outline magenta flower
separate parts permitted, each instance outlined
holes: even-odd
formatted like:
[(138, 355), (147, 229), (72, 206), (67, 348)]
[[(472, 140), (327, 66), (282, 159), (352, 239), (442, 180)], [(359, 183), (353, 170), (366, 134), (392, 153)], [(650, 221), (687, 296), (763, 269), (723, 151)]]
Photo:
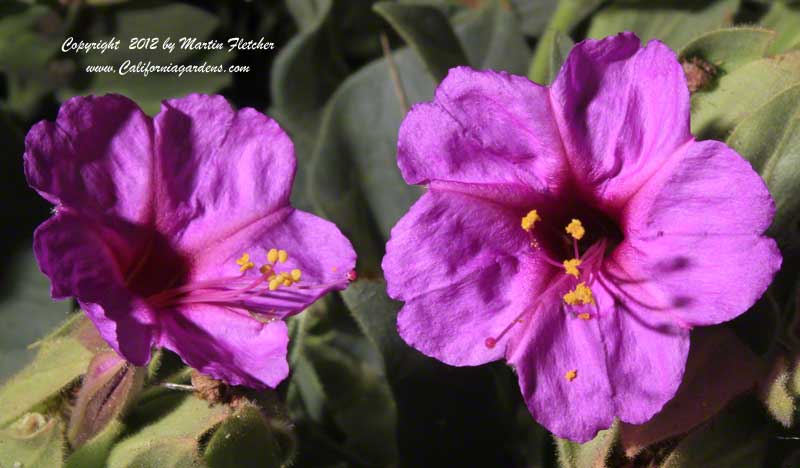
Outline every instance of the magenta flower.
[(647, 421), (675, 394), (684, 371), (691, 327), (726, 322), (747, 310), (765, 291), (782, 260), (774, 241), (762, 235), (773, 218), (774, 204), (764, 183), (747, 162), (722, 142), (694, 140), (689, 128), (689, 94), (682, 69), (673, 52), (655, 40), (642, 49), (636, 35), (625, 33), (601, 40), (586, 40), (575, 47), (552, 86), (544, 87), (518, 76), (466, 68), (454, 68), (437, 89), (433, 102), (419, 104), (408, 113), (399, 133), (398, 164), (407, 183), (428, 185), (428, 190), (393, 229), (383, 264), (390, 296), (406, 302), (398, 317), (398, 332), (411, 346), (450, 365), (476, 365), (503, 358), (516, 369), (523, 396), (533, 417), (558, 436), (584, 442), (617, 419), (635, 424)]
[(42, 271), (51, 279), (53, 298), (75, 297), (110, 346), (136, 366), (148, 363), (153, 345), (173, 350), (190, 366), (231, 384), (255, 387), (275, 386), (289, 374), (286, 356), (288, 337), (284, 317), (298, 312), (330, 290), (345, 288), (356, 257), (349, 242), (332, 223), (290, 207), (289, 197), (296, 166), (292, 142), (275, 121), (250, 108), (235, 112), (221, 96), (194, 95), (164, 102), (160, 113), (153, 119), (145, 115), (133, 101), (118, 95), (101, 97), (74, 98), (62, 105), (55, 123), (44, 121), (35, 125), (26, 137), (25, 170), (29, 184), (55, 206), (55, 215), (36, 229), (33, 248)]

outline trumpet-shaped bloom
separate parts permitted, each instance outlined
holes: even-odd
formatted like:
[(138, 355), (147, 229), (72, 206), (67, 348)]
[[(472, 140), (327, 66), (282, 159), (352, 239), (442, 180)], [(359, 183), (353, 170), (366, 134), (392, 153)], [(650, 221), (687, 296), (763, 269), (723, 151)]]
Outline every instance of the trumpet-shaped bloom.
[(689, 128), (689, 94), (682, 69), (671, 49), (654, 40), (643, 49), (636, 35), (624, 33), (604, 39), (584, 41), (575, 47), (550, 88), (504, 73), (455, 68), (439, 86), (432, 101), (414, 106), (405, 119), (399, 133), (398, 164), (407, 183), (427, 185), (428, 190), (393, 228), (383, 265), (390, 296), (406, 302), (398, 317), (398, 330), (406, 342), (426, 354), (453, 365), (476, 365), (503, 358), (516, 370), (523, 395), (532, 416), (558, 436), (584, 442), (618, 418), (633, 424), (646, 422), (675, 394), (685, 368), (691, 327), (726, 322), (747, 310), (765, 291), (782, 260), (774, 241), (762, 235), (774, 216), (774, 203), (763, 181), (744, 159), (720, 141), (695, 141)]
[(288, 335), (283, 318), (300, 311), (330, 290), (345, 288), (356, 256), (349, 242), (333, 224), (289, 206), (289, 197), (296, 166), (292, 142), (275, 121), (251, 108), (234, 111), (223, 97), (196, 95), (164, 102), (160, 113), (151, 120), (133, 101), (118, 95), (73, 98), (62, 106), (55, 122), (42, 121), (32, 128), (26, 137), (25, 170), (28, 183), (55, 206), (55, 215), (36, 229), (33, 247), (41, 269), (51, 279), (53, 298), (74, 297), (112, 348), (135, 365), (148, 363), (153, 346), (171, 349), (192, 367), (231, 384), (255, 387), (275, 386), (289, 373), (286, 358)]

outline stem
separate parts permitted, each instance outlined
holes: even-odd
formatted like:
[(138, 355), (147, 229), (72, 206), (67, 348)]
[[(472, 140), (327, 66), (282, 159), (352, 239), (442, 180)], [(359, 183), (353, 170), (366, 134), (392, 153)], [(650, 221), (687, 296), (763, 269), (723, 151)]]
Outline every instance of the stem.
[(394, 85), (395, 92), (405, 115), (408, 111), (410, 106), (409, 105), (407, 96), (398, 70), (393, 58), (392, 52), (389, 43), (388, 38), (385, 33), (381, 33), (380, 38), (381, 45), (388, 64), (390, 75)]

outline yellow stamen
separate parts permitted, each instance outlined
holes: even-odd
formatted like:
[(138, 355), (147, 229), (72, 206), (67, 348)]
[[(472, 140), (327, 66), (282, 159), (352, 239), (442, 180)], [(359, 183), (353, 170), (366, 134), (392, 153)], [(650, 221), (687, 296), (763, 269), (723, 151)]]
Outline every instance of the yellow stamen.
[(526, 216), (522, 218), (521, 223), (521, 227), (526, 231), (532, 231), (534, 227), (535, 223), (541, 220), (541, 218), (538, 214), (537, 210), (531, 210)]
[(563, 263), (566, 273), (566, 274), (574, 276), (575, 278), (579, 278), (580, 272), (578, 268), (581, 264), (581, 259), (571, 259), (569, 260), (565, 260)]
[(279, 250), (278, 253), (278, 261), (281, 263), (285, 263), (288, 259), (288, 253), (284, 250)]
[(300, 281), (302, 274), (301, 270), (297, 269), (293, 269), (291, 272), (291, 277), (294, 282)]
[(282, 277), (278, 276), (276, 276), (276, 277), (269, 281), (269, 291), (273, 291), (277, 290), (282, 283), (283, 281)]
[(274, 264), (278, 259), (278, 250), (274, 248), (273, 248), (268, 251), (267, 255), (267, 259), (269, 263), (273, 263)]
[(586, 304), (594, 304), (595, 302), (591, 289), (583, 282), (581, 282), (572, 290), (567, 293), (563, 296), (564, 301), (569, 305)]
[(566, 232), (570, 234), (574, 239), (579, 240), (584, 236), (585, 230), (580, 220), (576, 219), (572, 219), (570, 223), (565, 228)]
[(591, 317), (592, 316), (588, 313), (582, 313), (577, 315), (577, 317), (583, 320), (589, 320)]
[(569, 370), (565, 375), (566, 380), (570, 382), (574, 380), (577, 376), (577, 370), (575, 369), (571, 370)]
[(260, 272), (264, 275), (269, 275), (273, 270), (273, 266), (270, 264), (263, 264), (259, 269)]
[(250, 257), (248, 253), (243, 253), (242, 255), (236, 262), (240, 267), (240, 272), (244, 272), (250, 269), (255, 267), (254, 263), (250, 261)]

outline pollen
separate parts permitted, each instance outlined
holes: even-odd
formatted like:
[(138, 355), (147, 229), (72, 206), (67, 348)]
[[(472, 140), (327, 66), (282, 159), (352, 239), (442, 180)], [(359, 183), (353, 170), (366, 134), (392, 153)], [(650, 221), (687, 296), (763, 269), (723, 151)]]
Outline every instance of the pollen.
[(278, 259), (278, 250), (274, 248), (272, 248), (268, 251), (267, 256), (267, 258), (268, 262), (274, 264)]
[(524, 230), (529, 232), (533, 230), (535, 223), (541, 220), (541, 218), (538, 214), (537, 210), (532, 210), (527, 213), (527, 215), (521, 219), (521, 226)]
[(595, 302), (591, 289), (583, 282), (581, 282), (572, 290), (567, 293), (563, 296), (564, 302), (570, 305), (577, 305), (594, 304)]
[(565, 260), (563, 263), (565, 270), (566, 274), (574, 276), (575, 278), (579, 278), (580, 272), (578, 268), (581, 264), (581, 259), (571, 259), (569, 260)]
[(575, 369), (571, 370), (570, 370), (565, 373), (565, 379), (570, 382), (574, 380), (577, 376), (577, 370)]
[(269, 285), (269, 289), (270, 291), (274, 291), (278, 289), (281, 285), (283, 283), (283, 279), (281, 276), (277, 275), (270, 280)]
[(570, 223), (565, 228), (566, 232), (570, 234), (574, 239), (579, 240), (584, 236), (585, 230), (580, 220), (576, 219), (572, 219)]
[(592, 316), (588, 313), (581, 313), (577, 315), (578, 318), (584, 320), (589, 320), (591, 317)]
[(240, 267), (240, 272), (244, 272), (250, 269), (255, 267), (255, 264), (251, 261), (248, 253), (243, 253), (242, 255), (236, 262)]
[(299, 281), (302, 276), (302, 271), (299, 269), (294, 269), (289, 272), (278, 272), (274, 271), (274, 267), (272, 264), (268, 264), (261, 267), (262, 271), (267, 278), (266, 278), (269, 282), (269, 289), (272, 291), (278, 290), (281, 286), (286, 287), (291, 286)]

